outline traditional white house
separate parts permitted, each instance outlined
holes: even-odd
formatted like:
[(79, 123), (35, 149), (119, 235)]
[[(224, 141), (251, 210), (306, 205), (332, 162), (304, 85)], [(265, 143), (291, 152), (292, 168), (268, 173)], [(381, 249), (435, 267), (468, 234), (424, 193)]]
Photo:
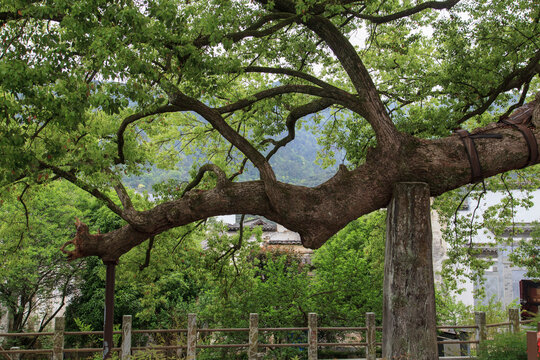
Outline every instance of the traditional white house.
[[(262, 229), (262, 248), (268, 250), (272, 250), (295, 253), (301, 256), (303, 262), (310, 263), (311, 257), (313, 250), (303, 247), (299, 234), (288, 229), (281, 225), (262, 217), (254, 216), (252, 217), (247, 217), (244, 221), (244, 227), (254, 228), (260, 226)], [(218, 217), (219, 220), (226, 224), (229, 232), (232, 233), (239, 231), (240, 227), (240, 216), (231, 215)]]
[[(540, 292), (540, 279), (530, 279), (525, 276), (526, 269), (513, 266), (508, 256), (519, 240), (530, 238), (533, 226), (540, 221), (540, 189), (532, 192), (533, 200), (533, 206), (527, 209), (518, 207), (514, 208), (514, 228), (518, 228), (517, 235), (511, 237), (515, 240), (507, 245), (496, 244), (493, 231), (485, 227), (472, 236), (472, 245), (477, 249), (482, 250), (479, 256), (490, 258), (495, 262), (488, 268), (484, 275), (485, 281), (484, 285), (486, 297), (482, 299), (474, 299), (474, 290), (480, 285), (463, 278), (461, 284), (464, 291), (460, 294), (456, 294), (457, 300), (472, 306), (484, 303), (492, 297), (506, 306), (514, 302), (521, 303), (526, 306), (533, 305), (529, 310), (538, 311), (537, 305), (533, 304), (536, 299), (540, 305), (540, 299), (529, 296)], [(500, 203), (501, 199), (508, 194), (502, 192), (489, 192), (484, 195), (479, 203), (472, 200), (459, 211), (459, 215), (469, 218), (475, 215), (481, 219), (488, 208), (493, 205)], [(441, 270), (442, 262), (446, 257), (447, 245), (442, 237), (437, 215), (433, 214), (432, 218), (433, 236), (433, 257), (434, 269), (436, 273)], [(512, 192), (513, 198), (523, 198), (525, 194), (517, 190)], [(510, 237), (513, 229), (507, 228), (503, 236)]]

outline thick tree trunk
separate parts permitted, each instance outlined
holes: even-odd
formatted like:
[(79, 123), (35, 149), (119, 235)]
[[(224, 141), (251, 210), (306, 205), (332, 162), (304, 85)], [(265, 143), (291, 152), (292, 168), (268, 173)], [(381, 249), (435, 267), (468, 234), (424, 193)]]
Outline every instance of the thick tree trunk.
[(438, 359), (436, 328), (434, 284), (432, 261), (432, 237), (430, 217), (430, 191), (427, 183), (411, 182), (404, 182), (394, 185), (392, 199), (388, 207), (383, 309), (383, 356), (387, 359), (404, 359), (427, 360)]

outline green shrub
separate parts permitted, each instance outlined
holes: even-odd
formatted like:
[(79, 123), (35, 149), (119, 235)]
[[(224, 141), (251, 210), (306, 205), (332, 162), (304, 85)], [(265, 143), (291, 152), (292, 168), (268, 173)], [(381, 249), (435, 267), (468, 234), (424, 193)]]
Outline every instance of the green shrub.
[(506, 333), (499, 333), (494, 335), (493, 338), (485, 342), (485, 348), (479, 352), (478, 357), (479, 360), (527, 360), (526, 338), (526, 334), (523, 332), (517, 334), (505, 332)]

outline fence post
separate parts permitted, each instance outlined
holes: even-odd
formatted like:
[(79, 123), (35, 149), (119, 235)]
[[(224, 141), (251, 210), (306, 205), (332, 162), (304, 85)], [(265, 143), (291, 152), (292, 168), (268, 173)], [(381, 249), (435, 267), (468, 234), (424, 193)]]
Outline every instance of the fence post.
[(65, 319), (64, 317), (56, 317), (54, 323), (53, 351), (53, 360), (63, 360), (64, 341)]
[(308, 360), (318, 360), (318, 341), (317, 337), (318, 335), (317, 322), (318, 322), (316, 313), (309, 313), (308, 316)]
[(53, 360), (62, 360), (64, 357), (64, 331), (66, 323), (66, 319), (62, 316), (54, 317), (54, 326), (53, 349)]
[(479, 343), (478, 344), (478, 349), (482, 351), (485, 347), (485, 341), (487, 338), (486, 317), (486, 316), (485, 312), (475, 312), (475, 322), (477, 327), (476, 332), (476, 339)]
[(132, 324), (132, 315), (124, 315), (122, 319), (122, 333), (121, 356), (121, 360), (129, 360), (131, 355), (131, 346)]
[(249, 334), (249, 339), (248, 360), (257, 360), (258, 356), (258, 323), (259, 319), (257, 313), (250, 313)]
[(366, 315), (366, 328), (367, 326), (366, 335), (366, 340), (367, 344), (366, 349), (366, 360), (376, 360), (376, 336), (375, 317), (375, 313), (369, 311)]
[[(12, 353), (14, 354), (10, 355), (11, 360), (20, 360), (20, 355), (22, 354), (18, 353)], [(10, 350), (20, 350), (20, 347), (11, 347)]]
[(519, 309), (515, 308), (511, 308), (510, 310), (509, 308), (509, 313), (510, 331), (514, 333), (518, 333), (520, 330), (520, 316)]
[(196, 318), (196, 314), (190, 313), (188, 316), (187, 349), (187, 360), (196, 360), (196, 351), (197, 333)]

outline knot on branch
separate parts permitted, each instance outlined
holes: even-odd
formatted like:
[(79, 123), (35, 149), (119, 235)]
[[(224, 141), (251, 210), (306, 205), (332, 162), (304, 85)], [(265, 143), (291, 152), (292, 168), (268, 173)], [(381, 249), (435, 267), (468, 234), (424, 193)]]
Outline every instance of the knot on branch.
[(217, 177), (217, 189), (225, 187), (230, 184), (230, 180), (227, 177), (224, 171), (218, 166), (214, 164), (209, 163), (202, 166), (199, 170), (196, 176), (191, 183), (187, 185), (182, 194), (182, 197), (188, 192), (197, 186), (201, 181), (203, 177), (206, 172), (213, 172)]
[[(67, 255), (67, 260), (70, 261), (86, 256), (92, 255), (96, 255), (84, 250), (84, 249), (89, 247), (89, 245), (99, 243), (103, 236), (99, 232), (94, 235), (90, 234), (88, 226), (80, 221), (77, 217), (75, 223), (76, 228), (76, 232), (75, 237), (71, 240), (64, 243), (60, 249), (63, 253)], [(68, 250), (64, 249), (69, 245), (74, 245), (74, 250)]]

